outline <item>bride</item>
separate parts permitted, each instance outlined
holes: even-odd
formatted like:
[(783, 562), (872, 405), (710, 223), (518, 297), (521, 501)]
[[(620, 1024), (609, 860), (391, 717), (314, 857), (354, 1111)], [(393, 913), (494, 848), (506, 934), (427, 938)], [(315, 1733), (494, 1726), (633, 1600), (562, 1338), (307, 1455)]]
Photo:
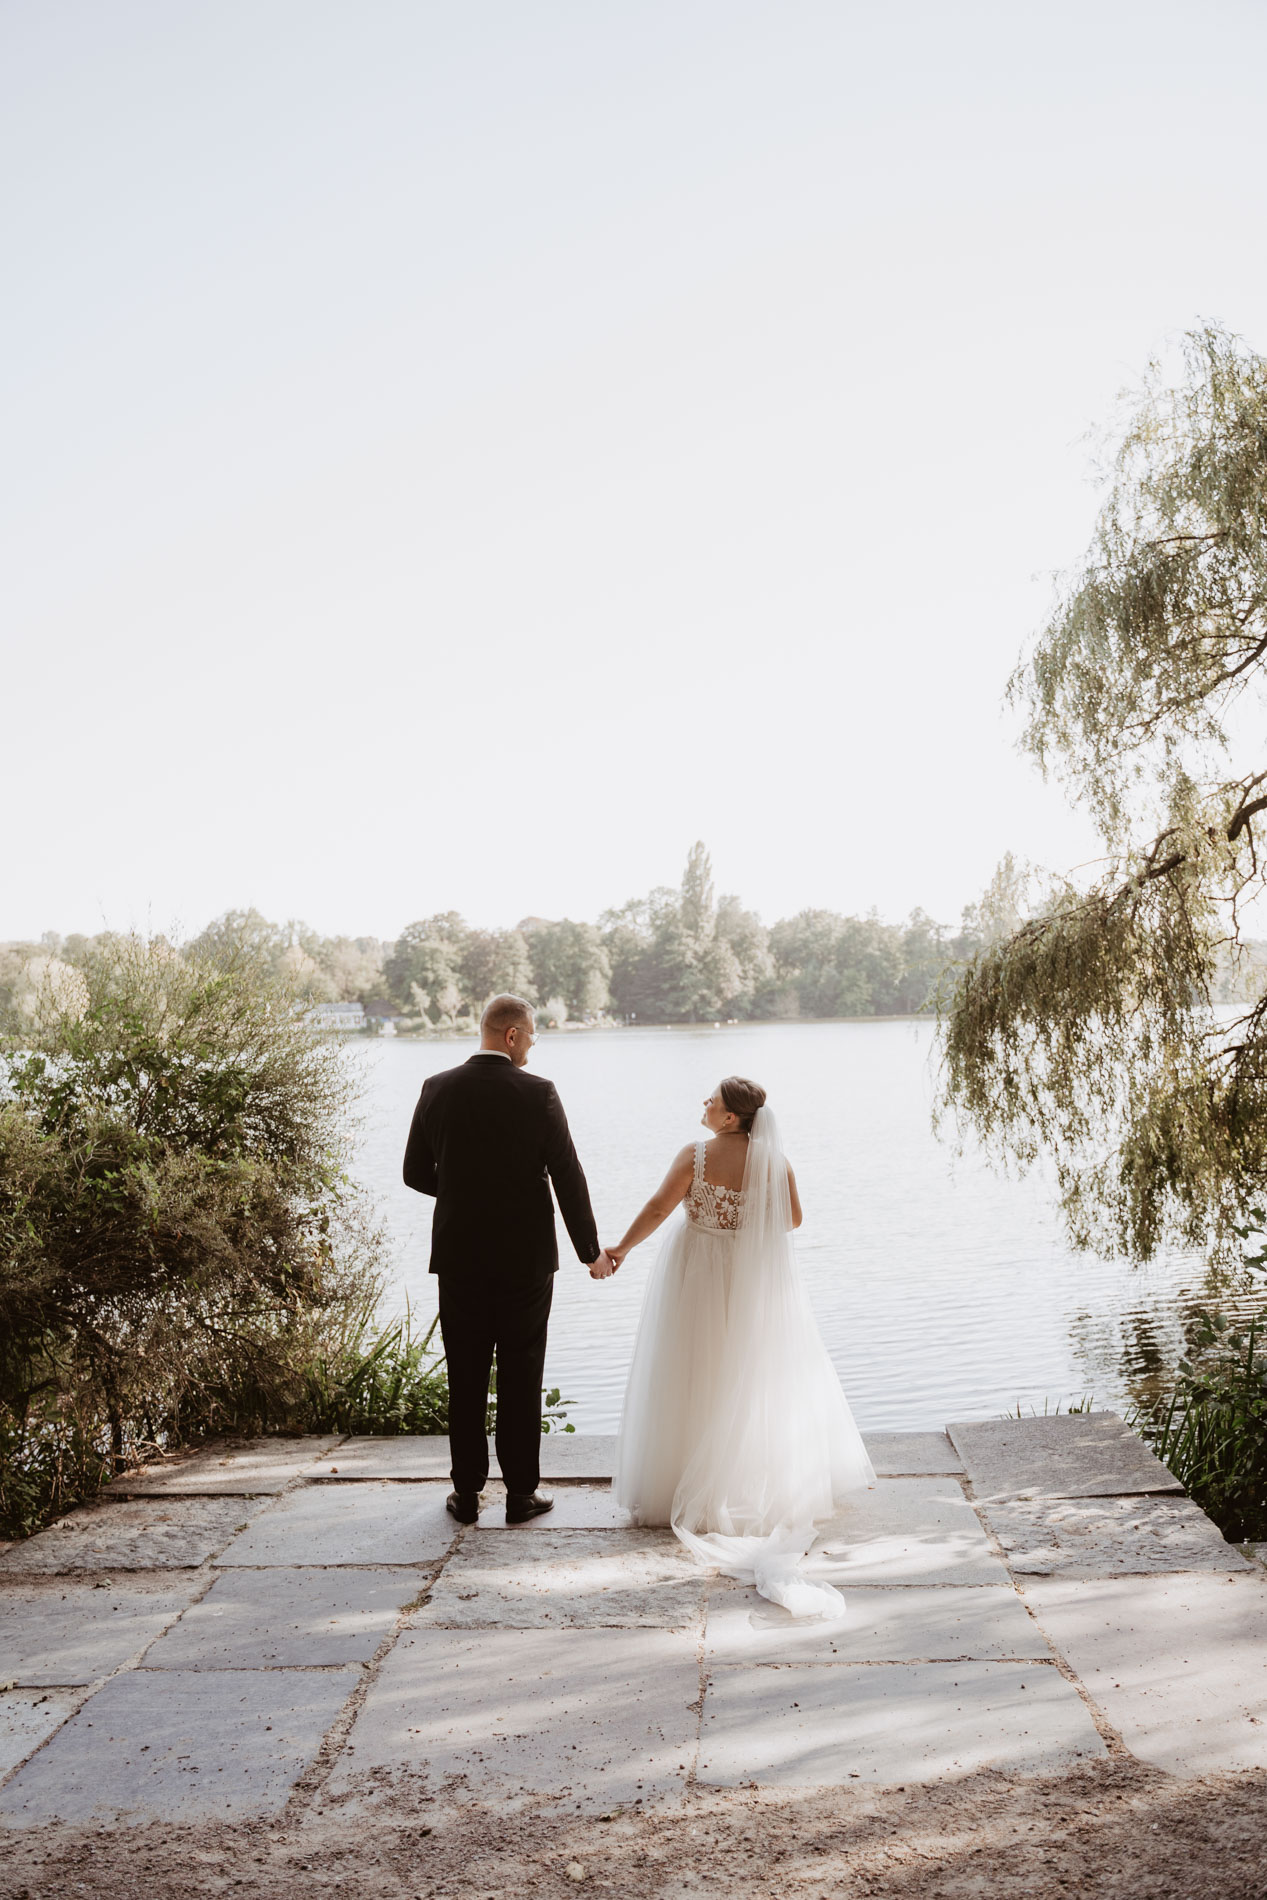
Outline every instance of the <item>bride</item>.
[(796, 1183), (761, 1086), (732, 1075), (706, 1100), (702, 1122), (713, 1138), (683, 1148), (659, 1188), (608, 1255), (617, 1268), (630, 1250), (657, 1230), (680, 1202), (686, 1215), (666, 1236), (646, 1289), (617, 1445), (614, 1497), (642, 1524), (667, 1524), (695, 1555), (799, 1615), (843, 1615), (840, 1592), (805, 1575), (804, 1562), (817, 1530), (849, 1493), (874, 1484), (874, 1472), (807, 1302), (790, 1236), (802, 1219)]

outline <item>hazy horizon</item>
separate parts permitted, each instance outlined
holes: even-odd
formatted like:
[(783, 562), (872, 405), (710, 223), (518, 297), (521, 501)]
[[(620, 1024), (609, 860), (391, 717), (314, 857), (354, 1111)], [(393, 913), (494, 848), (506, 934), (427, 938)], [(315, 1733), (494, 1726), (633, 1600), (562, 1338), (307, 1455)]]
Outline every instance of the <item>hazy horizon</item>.
[(131, 926), (192, 931), (230, 906), (382, 938), (443, 907), (486, 925), (534, 914), (591, 918), (677, 876), (693, 839), (710, 841), (716, 883), (770, 920), (810, 907), (900, 919), (917, 905), (950, 924), (1006, 851), (1064, 870), (1098, 855), (1092, 828), (1016, 752), (1003, 684), (1052, 599), (1052, 574), (1083, 555), (1097, 504), (1087, 432), (1111, 422), (1117, 394), (1194, 322), (1215, 319), (1267, 346), (1261, 91), (1267, 12), (1244, 1), (871, 8), (847, 0), (590, 8), (571, 0), (454, 11), (422, 0), (224, 0), (208, 9), (68, 0), (5, 12), (0, 72), (8, 290), (3, 318), (10, 624), (5, 782), (10, 808), (0, 939)]

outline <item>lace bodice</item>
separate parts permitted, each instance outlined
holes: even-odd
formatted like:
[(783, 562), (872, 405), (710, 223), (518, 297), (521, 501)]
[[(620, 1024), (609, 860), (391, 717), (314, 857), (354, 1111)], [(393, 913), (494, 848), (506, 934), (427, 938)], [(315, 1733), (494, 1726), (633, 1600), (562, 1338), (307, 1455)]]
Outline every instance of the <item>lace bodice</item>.
[(705, 1142), (696, 1142), (693, 1180), (683, 1203), (688, 1221), (696, 1226), (714, 1231), (727, 1232), (737, 1229), (742, 1223), (744, 1200), (743, 1192), (707, 1182), (704, 1175)]

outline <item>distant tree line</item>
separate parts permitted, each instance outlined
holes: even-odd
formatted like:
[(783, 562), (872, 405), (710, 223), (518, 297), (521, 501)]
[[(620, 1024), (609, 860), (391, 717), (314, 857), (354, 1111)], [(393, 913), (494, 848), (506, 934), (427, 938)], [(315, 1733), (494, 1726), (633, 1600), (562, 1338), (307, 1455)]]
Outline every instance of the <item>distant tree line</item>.
[[(929, 1002), (946, 968), (976, 953), (987, 929), (982, 906), (970, 906), (953, 931), (918, 909), (902, 924), (811, 908), (768, 927), (734, 895), (715, 896), (707, 849), (694, 845), (678, 887), (660, 887), (591, 922), (527, 917), (512, 929), (478, 929), (450, 910), (411, 922), (392, 943), (369, 937), (323, 937), (301, 922), (273, 923), (253, 910), (227, 912), (202, 930), (187, 948), (213, 959), (248, 957), (293, 993), (314, 1002), (360, 1002), (370, 1015), (394, 1017), (402, 1028), (445, 1030), (472, 1025), (489, 995), (506, 990), (527, 996), (547, 1024), (614, 1017), (648, 1023), (895, 1015), (916, 1012)], [(38, 943), (0, 945), (0, 1012), (7, 1013), (43, 985), (70, 982), (103, 939), (48, 934)]]

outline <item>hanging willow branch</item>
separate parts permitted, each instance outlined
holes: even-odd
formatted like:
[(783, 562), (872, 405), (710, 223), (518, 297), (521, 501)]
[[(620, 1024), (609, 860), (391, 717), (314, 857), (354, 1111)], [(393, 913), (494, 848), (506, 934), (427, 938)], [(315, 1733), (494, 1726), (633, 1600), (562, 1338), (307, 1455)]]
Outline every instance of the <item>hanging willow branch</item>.
[(1258, 828), (1267, 818), (1267, 768), (1221, 778), (1210, 767), (1228, 752), (1227, 718), (1237, 698), (1267, 685), (1267, 362), (1221, 330), (1205, 329), (1186, 338), (1186, 378), (1167, 388), (1154, 367), (1124, 432), (1090, 554), (1009, 690), (1028, 715), (1024, 745), (1094, 813), (1109, 852), (1103, 876), (1088, 890), (1064, 887), (1034, 915), (963, 969), (943, 1012), (943, 1104), (997, 1156), (1027, 1165), (1043, 1154), (1052, 1159), (1074, 1243), (1146, 1259), (1164, 1242), (1220, 1250), (1247, 1204), (1267, 1192), (1267, 1011), (1259, 1001), (1230, 1026), (1212, 1014), (1215, 979), (1239, 953), (1245, 905), (1264, 890)]

